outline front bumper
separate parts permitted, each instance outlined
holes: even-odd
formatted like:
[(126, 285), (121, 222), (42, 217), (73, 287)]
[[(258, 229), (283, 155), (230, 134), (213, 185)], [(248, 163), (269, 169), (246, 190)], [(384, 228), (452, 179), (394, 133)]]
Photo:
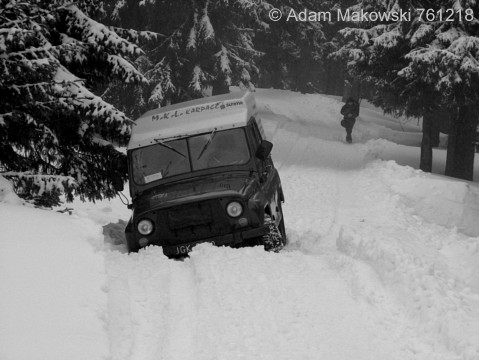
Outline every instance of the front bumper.
[(261, 227), (233, 233), (223, 235), (186, 243), (179, 245), (167, 246), (163, 246), (163, 251), (165, 255), (171, 257), (180, 256), (184, 256), (191, 252), (194, 246), (198, 244), (208, 242), (213, 244), (217, 246), (226, 246), (224, 245), (233, 246), (239, 244), (249, 239), (260, 237), (268, 233), (270, 227), (266, 226), (261, 226)]

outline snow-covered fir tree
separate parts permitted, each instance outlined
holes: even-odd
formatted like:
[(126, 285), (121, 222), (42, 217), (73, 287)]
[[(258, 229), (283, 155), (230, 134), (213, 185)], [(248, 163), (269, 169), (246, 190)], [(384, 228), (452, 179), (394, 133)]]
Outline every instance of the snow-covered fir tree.
[(115, 79), (124, 83), (147, 83), (147, 79), (136, 69), (133, 60), (144, 53), (132, 40), (145, 35), (122, 29), (110, 29), (89, 17), (86, 11), (102, 11), (101, 3), (93, 1), (71, 2), (67, 1), (15, 0), (0, 0), (0, 173), (12, 180), (19, 194), (40, 204), (56, 204), (60, 193), (65, 192), (69, 201), (75, 192), (83, 199), (95, 200), (116, 195), (112, 182), (115, 173), (125, 180), (125, 169), (117, 169), (117, 159), (123, 157), (112, 145), (124, 145), (129, 135), (130, 121), (125, 114), (106, 102), (93, 91), (97, 86)]
[(304, 92), (324, 92), (326, 88), (326, 83), (325, 79), (327, 74), (326, 65), (329, 47), (329, 40), (336, 32), (334, 22), (324, 21), (305, 21), (287, 20), (289, 15), (307, 11), (314, 13), (333, 11), (338, 5), (338, 1), (291, 0), (287, 1), (270, 1), (271, 6), (280, 9), (283, 15), (280, 21), (269, 22), (266, 31), (257, 32), (255, 41), (256, 47), (264, 53), (259, 62), (260, 73), (259, 82), (260, 87), (273, 87)]
[(284, 15), (293, 7), (298, 11), (308, 7), (315, 10), (321, 10), (314, 1), (299, 0), (277, 1), (257, 1), (241, 0), (237, 1), (183, 0), (169, 2), (150, 0), (141, 2), (130, 0), (119, 2), (111, 2), (108, 8), (111, 13), (111, 24), (141, 30), (148, 30), (163, 34), (164, 38), (147, 50), (147, 58), (151, 66), (145, 73), (152, 87), (143, 91), (142, 95), (148, 98), (137, 102), (148, 104), (149, 108), (203, 96), (205, 92), (211, 91), (213, 95), (228, 92), (231, 85), (246, 89), (254, 89), (255, 84), (303, 90), (306, 86), (301, 87), (300, 83), (310, 83), (314, 77), (314, 71), (319, 71), (323, 36), (320, 24), (293, 22), (275, 22), (270, 20), (268, 14), (273, 7), (282, 8)]
[(346, 43), (338, 53), (348, 59), (349, 70), (362, 80), (374, 84), (375, 92), (373, 102), (389, 112), (423, 117), (427, 132), (432, 124), (438, 121), (437, 114), (446, 112), (451, 115), (450, 123), (446, 175), (472, 180), (474, 157), (474, 138), (479, 116), (479, 19), (479, 4), (477, 0), (408, 1), (390, 0), (385, 1), (361, 0), (354, 9), (378, 12), (397, 11), (412, 12), (412, 21), (360, 23), (358, 27), (345, 29), (342, 33)]

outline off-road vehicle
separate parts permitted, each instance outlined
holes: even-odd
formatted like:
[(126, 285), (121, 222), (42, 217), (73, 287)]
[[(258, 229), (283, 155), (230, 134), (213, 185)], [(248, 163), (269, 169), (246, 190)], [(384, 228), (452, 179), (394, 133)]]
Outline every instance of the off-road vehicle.
[(215, 96), (168, 106), (149, 111), (135, 121), (127, 151), (129, 183), (133, 212), (125, 231), (129, 251), (134, 252), (149, 245), (161, 246), (166, 256), (185, 256), (197, 243), (208, 242), (218, 245), (240, 246), (250, 244), (263, 244), (266, 250), (278, 251), (286, 242), (285, 230), (281, 204), (284, 200), (280, 178), (270, 155), (272, 143), (266, 141), (253, 94), (248, 92)]

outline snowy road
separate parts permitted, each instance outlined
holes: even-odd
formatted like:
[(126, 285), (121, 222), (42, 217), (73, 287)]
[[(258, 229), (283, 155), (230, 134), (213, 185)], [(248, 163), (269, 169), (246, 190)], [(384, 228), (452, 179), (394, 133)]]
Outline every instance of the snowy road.
[[(314, 117), (316, 104), (302, 103), (300, 119), (281, 108), (281, 100), (265, 99), (263, 104), (265, 127), (275, 143), (274, 157), (282, 177), (286, 196), (284, 209), (290, 246), (280, 254), (266, 253), (258, 248), (241, 249), (215, 248), (209, 245), (198, 246), (184, 262), (165, 260), (160, 249), (151, 248), (134, 255), (112, 253), (106, 258), (109, 280), (109, 329), (113, 359), (426, 359), (479, 358), (479, 306), (477, 294), (467, 291), (469, 284), (458, 282), (445, 254), (440, 251), (459, 242), (468, 242), (472, 249), (478, 241), (432, 224), (426, 224), (402, 203), (399, 195), (391, 191), (398, 177), (416, 176), (412, 169), (404, 169), (392, 163), (374, 162), (374, 147), (359, 144), (351, 146), (338, 141), (343, 135), (336, 123), (320, 124)], [(337, 114), (339, 104), (331, 99), (325, 111), (327, 121)], [(312, 108), (308, 119), (307, 105)]]
[(362, 283), (360, 272), (369, 272), (343, 256), (311, 256), (296, 252), (287, 252), (280, 255), (268, 254), (257, 248), (235, 251), (203, 245), (184, 263), (165, 260), (158, 249), (152, 249), (132, 257), (114, 255), (109, 259), (110, 293), (110, 330), (113, 359), (120, 359), (316, 359), (325, 358), (336, 359), (397, 359), (414, 358), (415, 335), (419, 332), (405, 318), (404, 312), (385, 292), (373, 290), (378, 284), (372, 282), (368, 273), (368, 283)]
[[(199, 244), (185, 261), (166, 260), (160, 248), (150, 247), (137, 254), (127, 255), (119, 245), (102, 250), (101, 226), (128, 217), (128, 211), (116, 200), (107, 204), (75, 204), (76, 213), (71, 217), (55, 214), (40, 221), (52, 228), (63, 219), (58, 240), (39, 242), (38, 248), (56, 247), (54, 253), (44, 261), (37, 250), (20, 242), (1, 241), (6, 253), (21, 254), (18, 261), (0, 261), (0, 271), (17, 275), (0, 278), (0, 288), (5, 287), (10, 292), (0, 309), (11, 307), (11, 314), (0, 314), (12, 323), (0, 331), (0, 358), (5, 360), (44, 359), (50, 350), (50, 359), (100, 359), (122, 360), (225, 359), (285, 359), (372, 360), (376, 359), (479, 360), (479, 189), (476, 185), (426, 174), (390, 161), (377, 160), (388, 150), (400, 158), (405, 145), (418, 145), (418, 128), (410, 124), (397, 125), (372, 109), (363, 108), (354, 132), (352, 146), (343, 142), (343, 129), (338, 125), (339, 101), (325, 97), (270, 90), (259, 90), (257, 94), (266, 132), (274, 142), (273, 157), (281, 175), (286, 201), (283, 208), (290, 245), (279, 254), (267, 253), (259, 248), (232, 249)], [(59, 279), (77, 289), (74, 297), (62, 297), (61, 314), (67, 314), (71, 307), (81, 310), (67, 329), (77, 327), (75, 331), (65, 331), (59, 315), (49, 325), (53, 330), (45, 332), (40, 311), (54, 314), (59, 307), (46, 301), (36, 307), (26, 300), (18, 305), (18, 298), (40, 294), (40, 298), (54, 298), (68, 291), (54, 285)], [(39, 233), (23, 226), (19, 215), (18, 226), (8, 234), (8, 239), (18, 236), (28, 244)], [(72, 351), (83, 346), (95, 334), (96, 344), (86, 351)], [(82, 254), (74, 263), (74, 271), (69, 268), (72, 250)], [(30, 348), (21, 347), (22, 326), (32, 328), (23, 333)], [(64, 260), (57, 264), (64, 272), (50, 269), (56, 257)], [(66, 242), (61, 237), (69, 230), (75, 237)], [(89, 316), (89, 326), (81, 327), (85, 313)], [(27, 319), (20, 315), (26, 308), (30, 309)], [(87, 275), (81, 274), (81, 267), (89, 268)], [(28, 267), (34, 258), (35, 270)], [(40, 340), (42, 347), (33, 345)]]

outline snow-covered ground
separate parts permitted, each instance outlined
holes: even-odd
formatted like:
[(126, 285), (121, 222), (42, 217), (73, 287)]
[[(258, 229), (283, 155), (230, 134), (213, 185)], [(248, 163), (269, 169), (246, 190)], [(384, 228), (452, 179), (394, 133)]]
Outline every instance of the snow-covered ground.
[[(414, 170), (419, 158), (420, 129), (414, 121), (399, 123), (364, 103), (350, 145), (344, 142), (344, 130), (339, 125), (341, 103), (332, 98), (272, 90), (258, 90), (256, 94), (266, 131), (274, 143), (273, 157), (281, 175), (286, 198), (284, 210), (290, 245), (279, 254), (267, 253), (259, 248), (234, 249), (200, 245), (183, 261), (167, 260), (160, 248), (150, 247), (137, 254), (127, 255), (115, 232), (120, 226), (110, 226), (105, 237), (102, 226), (127, 220), (129, 212), (119, 199), (94, 204), (74, 202), (72, 215), (19, 206), (20, 201), (0, 181), (0, 325), (0, 360), (108, 359), (115, 360), (192, 359), (365, 359), (478, 360), (479, 356), (479, 185)], [(435, 172), (442, 173), (444, 165), (444, 150), (435, 150)], [(479, 180), (479, 163), (476, 159), (475, 177)]]

